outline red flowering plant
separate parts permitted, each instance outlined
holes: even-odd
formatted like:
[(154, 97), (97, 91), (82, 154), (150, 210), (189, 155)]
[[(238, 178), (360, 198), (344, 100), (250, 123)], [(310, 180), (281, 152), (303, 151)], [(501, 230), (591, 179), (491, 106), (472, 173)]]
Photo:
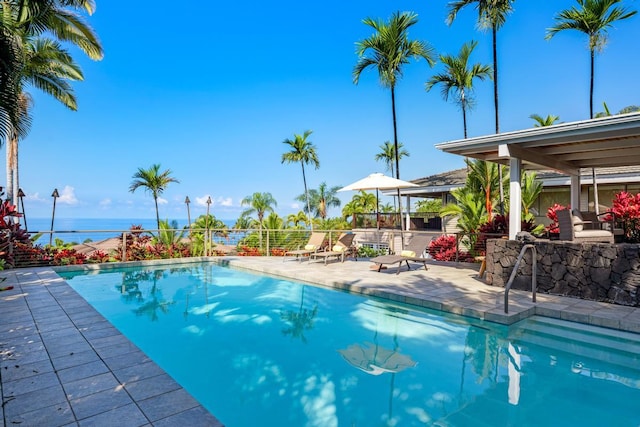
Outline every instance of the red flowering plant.
[(615, 195), (613, 201), (610, 211), (615, 215), (615, 220), (623, 225), (625, 241), (630, 242), (640, 242), (640, 194), (633, 195), (633, 194), (623, 191)]
[(560, 210), (571, 209), (570, 205), (565, 206), (555, 203), (554, 205), (548, 208), (546, 216), (552, 221), (547, 228), (548, 233), (559, 233), (559, 227), (557, 215), (557, 211)]
[(457, 260), (463, 262), (473, 262), (474, 258), (467, 252), (463, 251), (458, 252), (456, 242), (456, 235), (451, 235), (447, 236), (443, 235), (431, 241), (428, 248), (428, 252), (436, 261), (456, 261), (456, 253), (457, 255)]

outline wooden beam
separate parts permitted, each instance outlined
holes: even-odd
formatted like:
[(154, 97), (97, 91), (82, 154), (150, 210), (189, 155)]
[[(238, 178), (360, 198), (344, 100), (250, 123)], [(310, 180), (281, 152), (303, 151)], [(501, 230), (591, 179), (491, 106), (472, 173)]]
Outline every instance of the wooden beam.
[(537, 151), (531, 150), (514, 145), (504, 144), (500, 144), (499, 149), (499, 156), (504, 158), (508, 157), (513, 158), (518, 158), (529, 163), (546, 168), (552, 169), (571, 175), (580, 175), (579, 167), (575, 166), (572, 164), (550, 156), (548, 156)]

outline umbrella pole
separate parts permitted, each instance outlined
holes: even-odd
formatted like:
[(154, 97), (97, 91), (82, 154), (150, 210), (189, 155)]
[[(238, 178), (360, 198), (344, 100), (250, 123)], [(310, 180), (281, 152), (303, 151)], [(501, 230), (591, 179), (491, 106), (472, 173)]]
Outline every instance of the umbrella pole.
[(376, 188), (376, 217), (377, 229), (379, 232), (380, 228), (380, 222), (379, 203), (379, 196), (378, 192), (379, 192), (378, 188)]

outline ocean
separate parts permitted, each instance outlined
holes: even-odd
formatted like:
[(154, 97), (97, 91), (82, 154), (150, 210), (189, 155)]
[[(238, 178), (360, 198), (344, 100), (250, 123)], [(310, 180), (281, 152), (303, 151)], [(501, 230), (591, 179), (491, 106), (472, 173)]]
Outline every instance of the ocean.
[[(157, 230), (156, 218), (133, 219), (113, 218), (55, 218), (53, 226), (53, 239), (61, 239), (67, 243), (82, 243), (89, 239), (94, 242), (117, 236), (121, 236), (124, 231), (128, 231), (134, 225), (140, 225), (143, 229), (150, 230)], [(49, 233), (51, 230), (51, 218), (27, 218), (27, 224), (29, 233), (34, 234), (38, 232), (47, 232), (35, 243), (44, 244), (49, 244)], [(180, 229), (188, 225), (187, 219), (177, 219), (178, 225)], [(235, 224), (235, 220), (221, 220), (230, 228)], [(25, 222), (21, 221), (22, 229)]]

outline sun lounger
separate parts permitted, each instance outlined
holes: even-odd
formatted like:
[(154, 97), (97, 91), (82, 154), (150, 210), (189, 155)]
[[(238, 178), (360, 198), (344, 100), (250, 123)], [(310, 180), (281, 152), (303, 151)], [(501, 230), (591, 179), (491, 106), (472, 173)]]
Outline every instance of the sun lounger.
[(326, 239), (326, 233), (316, 232), (312, 232), (307, 243), (303, 249), (293, 250), (285, 252), (284, 256), (295, 256), (295, 259), (299, 260), (303, 257), (310, 257), (310, 255), (315, 253), (326, 249), (327, 240)]
[(357, 260), (357, 251), (353, 243), (355, 235), (354, 233), (342, 233), (330, 251), (321, 252), (317, 252), (310, 255), (310, 259), (324, 259), (325, 266), (327, 264), (327, 260), (332, 257), (339, 258), (343, 263), (347, 256), (353, 256)]
[(425, 235), (414, 235), (406, 246), (404, 250), (397, 254), (391, 255), (384, 255), (372, 258), (370, 261), (376, 263), (378, 266), (377, 272), (381, 270), (383, 265), (387, 265), (398, 264), (396, 274), (399, 274), (402, 263), (405, 262), (409, 271), (410, 269), (409, 261), (422, 263), (425, 269), (428, 270), (426, 263), (427, 258), (423, 257), (423, 253), (426, 251), (432, 237)]

